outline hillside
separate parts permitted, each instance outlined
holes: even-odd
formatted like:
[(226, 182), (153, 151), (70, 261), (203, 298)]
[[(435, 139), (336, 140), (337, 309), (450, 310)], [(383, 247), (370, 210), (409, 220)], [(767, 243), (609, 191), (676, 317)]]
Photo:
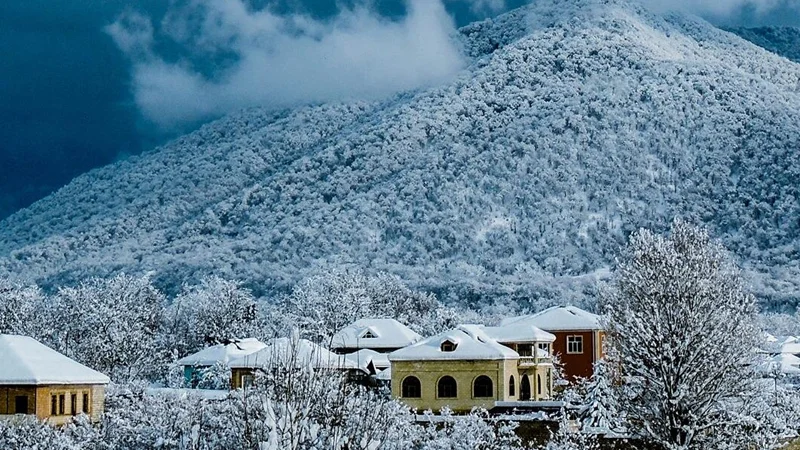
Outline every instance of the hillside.
[(779, 55), (783, 56), (795, 62), (800, 62), (800, 28), (788, 27), (760, 27), (756, 28), (732, 28), (730, 31), (753, 43)]
[(383, 102), (331, 104), (280, 112), (250, 110), (224, 118), (152, 152), (87, 173), (49, 197), (0, 222), (0, 270), (47, 284), (68, 283), (89, 275), (154, 271), (155, 281), (169, 290), (210, 273), (244, 280), (260, 295), (269, 295), (322, 268), (350, 264), (395, 273), (414, 286), (433, 290), (464, 302), (486, 301), (503, 296), (534, 299), (538, 302), (579, 301), (593, 292), (596, 278), (604, 276), (628, 234), (641, 225), (663, 229), (676, 214), (708, 225), (740, 258), (760, 296), (767, 302), (800, 302), (800, 204), (800, 66), (697, 19), (679, 15), (655, 16), (625, 1), (545, 1), (463, 29), (461, 38), (472, 63), (456, 81), (438, 88), (401, 95)]

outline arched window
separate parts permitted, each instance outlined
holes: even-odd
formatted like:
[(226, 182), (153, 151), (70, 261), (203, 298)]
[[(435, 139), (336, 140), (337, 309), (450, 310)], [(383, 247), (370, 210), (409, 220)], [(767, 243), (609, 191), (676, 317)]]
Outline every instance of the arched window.
[(537, 391), (539, 396), (543, 395), (542, 394), (542, 381), (541, 374), (537, 374)]
[(473, 386), (473, 396), (476, 398), (490, 398), (494, 397), (493, 383), (492, 379), (485, 375), (481, 375), (475, 379)]
[(421, 398), (421, 385), (420, 381), (417, 377), (413, 376), (409, 376), (402, 380), (402, 398)]
[(454, 378), (448, 376), (444, 376), (439, 380), (438, 385), (437, 394), (438, 392), (438, 398), (457, 398), (457, 384)]
[(511, 375), (509, 379), (509, 396), (513, 397), (516, 394), (515, 389), (516, 388), (515, 383), (515, 379), (513, 375)]
[(520, 395), (520, 400), (530, 400), (531, 396), (531, 389), (529, 377), (526, 375), (521, 376)]

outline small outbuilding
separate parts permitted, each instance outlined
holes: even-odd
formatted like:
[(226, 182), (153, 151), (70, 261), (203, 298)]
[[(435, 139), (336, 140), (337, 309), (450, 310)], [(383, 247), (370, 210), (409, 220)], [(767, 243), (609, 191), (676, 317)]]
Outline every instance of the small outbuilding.
[(221, 364), (229, 366), (230, 362), (259, 351), (267, 346), (256, 338), (246, 338), (244, 339), (235, 339), (206, 348), (183, 358), (177, 361), (178, 365), (183, 366), (184, 370), (184, 379), (186, 386), (197, 387), (203, 375), (204, 371), (217, 364)]
[(82, 413), (87, 415), (92, 421), (98, 421), (104, 410), (105, 389), (110, 380), (106, 375), (85, 366), (27, 336), (13, 335), (0, 335), (0, 416), (17, 415), (33, 415), (54, 425), (66, 424), (72, 417)]

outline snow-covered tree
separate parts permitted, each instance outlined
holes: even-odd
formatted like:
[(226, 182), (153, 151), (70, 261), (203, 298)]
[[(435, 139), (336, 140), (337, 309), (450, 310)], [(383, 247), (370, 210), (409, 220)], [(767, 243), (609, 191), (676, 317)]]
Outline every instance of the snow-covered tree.
[(474, 409), (469, 415), (457, 416), (445, 407), (435, 421), (430, 411), (426, 411), (425, 416), (431, 419), (418, 448), (424, 450), (515, 450), (523, 448), (522, 441), (516, 434), (517, 423), (497, 420), (492, 418), (485, 409)]
[(621, 418), (615, 390), (612, 384), (614, 379), (613, 375), (606, 360), (601, 359), (594, 363), (593, 375), (586, 384), (585, 402), (580, 411), (581, 425), (582, 431), (589, 433), (606, 434), (621, 431)]
[(720, 439), (730, 440), (741, 422), (728, 410), (728, 406), (752, 389), (753, 373), (752, 365), (759, 336), (755, 323), (756, 305), (754, 297), (747, 292), (738, 270), (723, 247), (711, 239), (706, 231), (676, 219), (667, 238), (643, 229), (634, 233), (617, 269), (613, 289), (604, 297), (604, 308), (609, 317), (610, 344), (616, 355), (629, 395), (621, 396), (621, 405), (633, 427), (647, 439), (670, 450), (715, 448)]
[(92, 278), (74, 287), (60, 288), (51, 306), (46, 313), (52, 325), (52, 335), (45, 341), (58, 350), (97, 370), (106, 373), (116, 382), (138, 379), (160, 372), (167, 356), (160, 351), (158, 344), (162, 314), (165, 300), (163, 295), (152, 285), (148, 277), (134, 277), (121, 274), (109, 279)]
[(6, 278), (0, 277), (0, 334), (17, 334), (26, 335), (38, 338), (46, 324), (41, 318), (42, 309), (47, 306), (44, 295), (37, 285), (31, 286), (12, 281)]
[(394, 318), (422, 334), (429, 334), (438, 330), (442, 323), (456, 314), (449, 314), (449, 309), (442, 306), (432, 294), (413, 291), (407, 287), (395, 276), (386, 274), (368, 275), (361, 270), (349, 269), (336, 269), (321, 275), (311, 277), (296, 285), (292, 291), (283, 301), (286, 312), (300, 330), (303, 336), (315, 342), (325, 342), (340, 329), (361, 318), (376, 318), (389, 317)]
[(250, 291), (242, 287), (239, 282), (227, 280), (215, 276), (202, 280), (199, 285), (184, 286), (183, 290), (174, 300), (167, 311), (165, 323), (166, 332), (171, 338), (170, 346), (183, 355), (200, 349), (208, 345), (227, 342), (233, 339), (259, 336), (259, 329), (257, 304)]
[(573, 429), (567, 418), (565, 411), (562, 411), (558, 428), (556, 432), (551, 434), (549, 441), (538, 449), (541, 450), (600, 450), (600, 445), (597, 436), (592, 433), (585, 433), (578, 429)]

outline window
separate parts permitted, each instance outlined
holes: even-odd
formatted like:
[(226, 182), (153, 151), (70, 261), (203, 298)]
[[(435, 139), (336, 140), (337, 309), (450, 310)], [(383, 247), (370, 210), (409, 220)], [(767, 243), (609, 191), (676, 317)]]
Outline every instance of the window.
[(438, 385), (437, 394), (438, 392), (438, 398), (457, 398), (457, 384), (454, 378), (448, 376), (444, 376), (439, 380)]
[(56, 415), (58, 414), (58, 400), (56, 395), (51, 395), (51, 415), (55, 416)]
[(444, 352), (452, 352), (456, 350), (457, 345), (453, 342), (449, 340), (445, 340), (441, 345), (441, 351)]
[(542, 394), (542, 381), (541, 374), (537, 374), (537, 392), (540, 397)]
[(583, 354), (583, 336), (569, 335), (571, 336), (567, 336), (567, 354)]
[(538, 349), (547, 352), (549, 352), (549, 344), (547, 343), (538, 343), (537, 345)]
[(65, 394), (60, 394), (58, 397), (58, 414), (60, 415), (64, 415), (65, 413)]
[(530, 400), (531, 396), (531, 389), (529, 377), (526, 375), (521, 376), (520, 396), (520, 400)]
[(71, 399), (70, 406), (71, 406), (70, 413), (73, 415), (77, 415), (78, 411), (77, 406), (77, 394), (71, 394), (70, 397), (70, 401)]
[(15, 414), (28, 414), (28, 396), (15, 396)]
[(515, 379), (513, 375), (511, 375), (509, 381), (509, 396), (511, 396), (512, 397), (516, 395), (515, 390)]
[(377, 338), (377, 335), (372, 332), (371, 330), (367, 330), (360, 338), (371, 339)]
[(420, 381), (417, 377), (413, 376), (407, 376), (402, 382), (402, 398), (421, 398), (421, 385)]
[(483, 375), (476, 378), (473, 385), (473, 396), (476, 398), (490, 398), (494, 397), (493, 384), (492, 380), (487, 376)]
[(89, 395), (88, 393), (84, 393), (83, 396), (82, 410), (84, 414), (89, 414), (90, 410), (89, 407), (90, 406)]
[(532, 349), (532, 344), (519, 344), (518, 347), (517, 351), (520, 356), (533, 356)]

